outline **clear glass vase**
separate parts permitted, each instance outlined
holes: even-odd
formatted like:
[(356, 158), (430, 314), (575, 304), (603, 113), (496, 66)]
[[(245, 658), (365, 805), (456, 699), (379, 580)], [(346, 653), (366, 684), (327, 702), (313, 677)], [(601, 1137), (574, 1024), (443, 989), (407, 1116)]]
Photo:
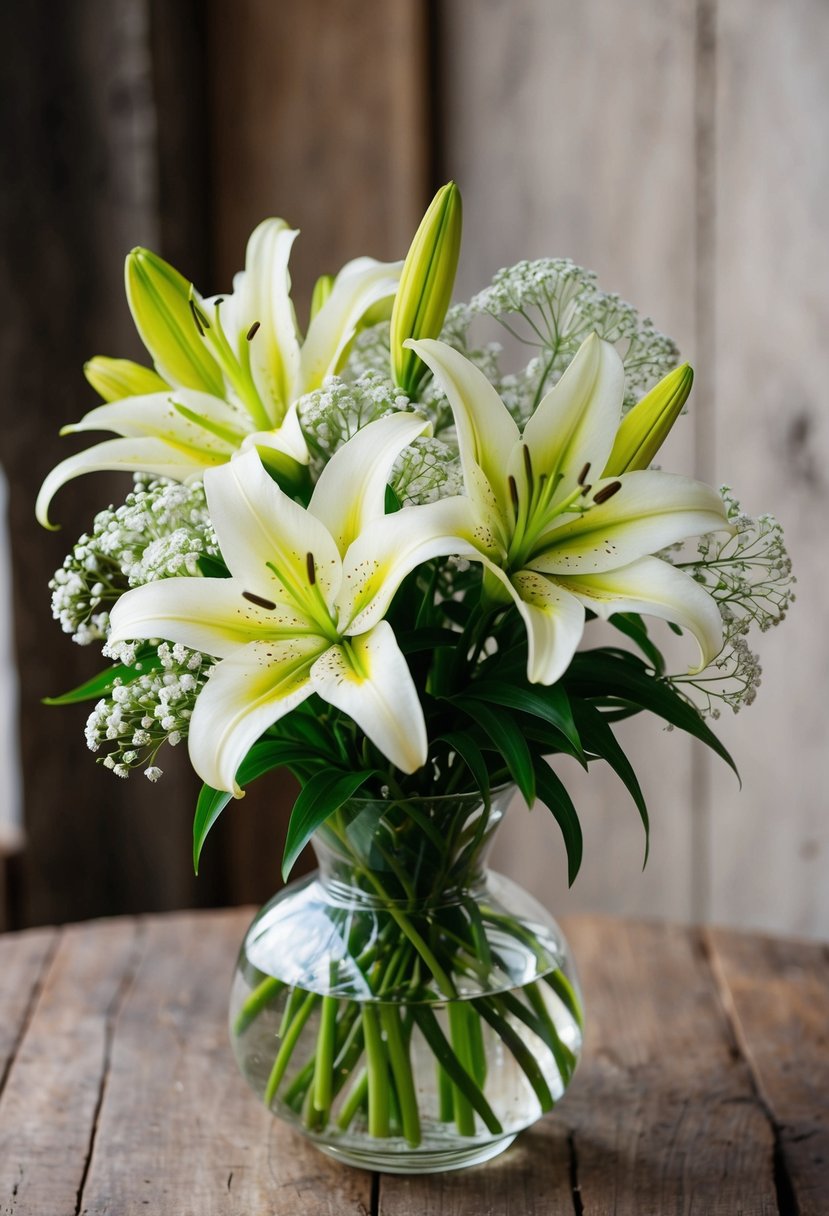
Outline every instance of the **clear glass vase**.
[(331, 1156), (357, 1166), (404, 1174), (458, 1168), (492, 1158), (560, 1099), (572, 1077), (582, 1044), (581, 996), (566, 941), (548, 912), (513, 882), (484, 868), (485, 851), (514, 791), (497, 790), (488, 804), (477, 794), (390, 801), (352, 800), (331, 817), (312, 839), (320, 870), (280, 892), (254, 919), (243, 942), (231, 994), (229, 1028), (239, 1068), (259, 1098)]

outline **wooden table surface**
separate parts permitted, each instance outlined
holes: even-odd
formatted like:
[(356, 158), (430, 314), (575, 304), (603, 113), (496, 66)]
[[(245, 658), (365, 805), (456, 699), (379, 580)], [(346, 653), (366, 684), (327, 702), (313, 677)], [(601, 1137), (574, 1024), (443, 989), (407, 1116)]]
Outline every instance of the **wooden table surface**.
[(572, 1216), (610, 1213), (661, 1216), (679, 1214), (826, 1216), (829, 1212), (829, 949), (732, 932), (583, 918), (564, 922), (583, 980), (588, 1018), (587, 1052), (562, 1105), (498, 1159), (476, 1169), (418, 1179), (371, 1175), (332, 1163), (262, 1109), (237, 1074), (228, 1046), (225, 1020), (228, 980), (249, 912), (234, 910), (114, 920), (0, 936), (0, 1215), (5, 1216), (144, 1216), (262, 1216), (266, 1214), (422, 1216)]

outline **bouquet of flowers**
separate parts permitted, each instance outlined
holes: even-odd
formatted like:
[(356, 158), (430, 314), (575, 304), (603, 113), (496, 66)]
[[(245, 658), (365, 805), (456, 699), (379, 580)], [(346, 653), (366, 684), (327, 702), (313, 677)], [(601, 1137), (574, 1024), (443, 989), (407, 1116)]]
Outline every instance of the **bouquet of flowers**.
[[(51, 581), (54, 615), (80, 645), (102, 644), (107, 670), (56, 702), (94, 699), (87, 744), (118, 777), (138, 769), (157, 782), (162, 749), (185, 740), (203, 787), (194, 820), (194, 862), (220, 812), (251, 782), (276, 767), (290, 770), (301, 783), (284, 842), (284, 876), (314, 833), (324, 873), (298, 902), (278, 898), (248, 936), (233, 1021), (243, 1068), (266, 1100), (331, 1148), (364, 1130), (375, 1145), (446, 1148), (448, 1129), (481, 1152), (549, 1107), (567, 1084), (579, 1050), (581, 1013), (576, 983), (540, 911), (497, 891), (477, 895), (483, 848), (512, 788), (548, 807), (562, 832), (572, 882), (583, 855), (579, 817), (554, 763), (558, 754), (614, 768), (649, 829), (643, 793), (613, 728), (643, 710), (703, 741), (732, 766), (708, 719), (753, 701), (761, 672), (747, 636), (781, 621), (792, 598), (791, 566), (775, 519), (745, 516), (732, 493), (652, 466), (661, 446), (685, 408), (694, 377), (669, 338), (570, 260), (545, 259), (504, 269), (472, 301), (450, 305), (460, 247), (461, 197), (452, 182), (435, 195), (402, 265), (359, 258), (316, 283), (304, 340), (290, 299), (289, 253), (297, 233), (275, 218), (256, 228), (229, 296), (206, 298), (160, 257), (138, 248), (126, 260), (127, 300), (154, 367), (98, 356), (84, 370), (103, 402), (65, 431), (116, 433), (62, 462), (45, 480), (36, 510), (46, 526), (51, 497), (68, 480), (91, 470), (131, 469), (136, 484), (123, 505), (102, 510)], [(654, 617), (688, 638), (688, 669), (672, 672), (649, 622)], [(493, 319), (530, 350), (524, 366), (508, 371), (502, 346), (479, 336)], [(582, 649), (596, 620), (610, 623), (619, 637)], [(527, 1094), (517, 1106), (501, 1092), (510, 1067)]]

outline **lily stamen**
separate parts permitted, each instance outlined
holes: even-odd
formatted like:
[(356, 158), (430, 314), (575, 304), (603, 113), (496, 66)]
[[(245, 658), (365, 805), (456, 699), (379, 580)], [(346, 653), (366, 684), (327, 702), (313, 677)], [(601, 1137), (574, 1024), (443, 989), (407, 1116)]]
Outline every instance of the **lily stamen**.
[(577, 479), (577, 483), (582, 486), (584, 486), (591, 466), (591, 462), (586, 462), (581, 471)]
[(309, 584), (313, 587), (316, 583), (316, 576), (314, 556), (310, 551), (306, 555), (306, 567)]
[(242, 591), (242, 598), (266, 610), (275, 610), (277, 606), (276, 603), (249, 591)]
[(615, 495), (622, 487), (621, 481), (615, 481), (604, 487), (593, 496), (593, 501), (597, 506), (605, 502)]
[(246, 339), (249, 343), (261, 327), (261, 324), (258, 320), (253, 322), (246, 334)]

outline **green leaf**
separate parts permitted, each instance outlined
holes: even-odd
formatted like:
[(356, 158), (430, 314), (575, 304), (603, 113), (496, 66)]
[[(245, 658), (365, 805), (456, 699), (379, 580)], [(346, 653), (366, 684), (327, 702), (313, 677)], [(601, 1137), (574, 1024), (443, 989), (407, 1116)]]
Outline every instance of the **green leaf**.
[(496, 751), (502, 755), (512, 777), (528, 804), (532, 807), (536, 794), (536, 786), (532, 755), (526, 740), (519, 727), (511, 716), (487, 702), (465, 695), (450, 698), (451, 703), (463, 711), (479, 725), (492, 742)]
[(204, 553), (200, 555), (197, 560), (197, 565), (202, 575), (208, 577), (226, 578), (230, 577), (230, 572), (224, 562), (220, 557)]
[(437, 741), (445, 742), (454, 751), (469, 770), (477, 787), (484, 799), (485, 805), (489, 807), (490, 795), (490, 783), (488, 769), (481, 750), (470, 733), (462, 731), (450, 731), (441, 735)]
[(561, 685), (524, 687), (506, 683), (501, 684), (491, 680), (475, 680), (465, 692), (464, 696), (477, 698), (538, 717), (555, 727), (570, 741), (577, 755), (583, 755), (583, 749), (567, 693)]
[(480, 1088), (466, 1070), (444, 1035), (432, 1010), (425, 1005), (411, 1005), (413, 1016), (434, 1055), (449, 1077), (480, 1116), (488, 1130), (494, 1135), (503, 1134), (503, 1128)]
[(386, 514), (398, 513), (402, 506), (402, 502), (391, 484), (387, 484), (385, 488), (385, 494), (384, 509)]
[[(252, 747), (237, 771), (237, 783), (243, 787), (274, 768), (310, 764), (320, 761), (317, 752), (293, 743), (274, 740), (262, 740)], [(198, 797), (193, 826), (193, 854), (194, 872), (198, 874), (200, 855), (207, 836), (221, 813), (232, 798), (232, 794), (204, 784)]]
[(608, 763), (625, 785), (638, 808), (645, 832), (645, 849), (643, 869), (647, 862), (649, 853), (649, 819), (645, 800), (636, 775), (625, 753), (617, 740), (604, 716), (590, 702), (576, 702), (575, 711), (583, 741), (586, 747)]
[(529, 1081), (538, 1099), (541, 1110), (545, 1112), (551, 1110), (554, 1104), (554, 1100), (542, 1071), (535, 1056), (519, 1033), (498, 1008), (498, 997), (478, 999), (472, 1002), (475, 1011), (490, 1024), (503, 1044), (511, 1053)]
[(460, 633), (456, 631), (437, 627), (426, 626), (408, 632), (398, 637), (398, 644), (403, 654), (407, 655), (443, 647), (455, 648), (461, 637)]
[(579, 819), (572, 801), (563, 784), (543, 758), (539, 757), (536, 764), (535, 773), (538, 795), (540, 799), (551, 812), (559, 824), (565, 844), (568, 861), (568, 882), (571, 887), (580, 868), (583, 852), (583, 839)]
[(313, 775), (303, 786), (291, 812), (282, 863), (282, 876), (286, 881), (298, 856), (316, 829), (336, 810), (355, 793), (357, 789), (377, 772), (373, 769), (345, 772), (328, 769)]
[(153, 648), (143, 658), (140, 653), (133, 665), (117, 664), (98, 674), (70, 691), (54, 697), (46, 697), (41, 700), (43, 704), (53, 706), (73, 704), (106, 696), (116, 686), (116, 682), (127, 684), (142, 675), (161, 667), (161, 661)]
[[(697, 709), (686, 700), (666, 681), (649, 674), (643, 664), (624, 652), (613, 653), (609, 648), (598, 652), (584, 652), (576, 654), (566, 677), (567, 686), (579, 696), (613, 697), (640, 706), (703, 742), (724, 760), (739, 778), (739, 773), (729, 752), (705, 723)], [(596, 654), (601, 656), (597, 667)]]
[(609, 622), (626, 636), (633, 640), (652, 665), (657, 675), (662, 676), (665, 672), (665, 663), (661, 652), (655, 644), (651, 641), (644, 621), (637, 614), (620, 613), (610, 615)]

